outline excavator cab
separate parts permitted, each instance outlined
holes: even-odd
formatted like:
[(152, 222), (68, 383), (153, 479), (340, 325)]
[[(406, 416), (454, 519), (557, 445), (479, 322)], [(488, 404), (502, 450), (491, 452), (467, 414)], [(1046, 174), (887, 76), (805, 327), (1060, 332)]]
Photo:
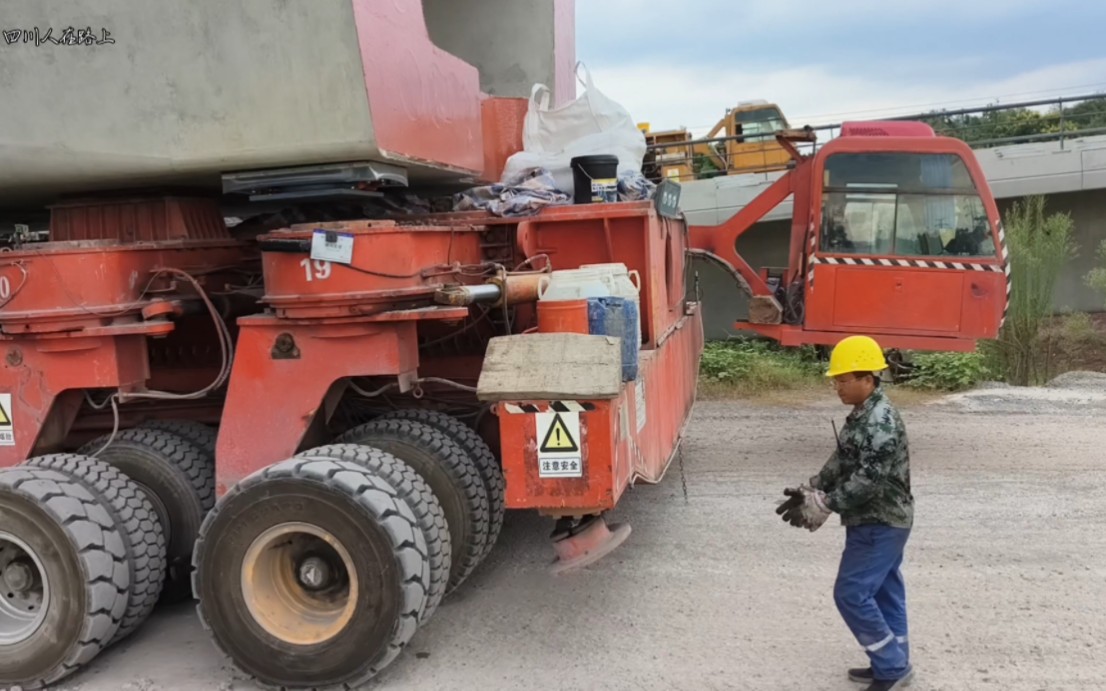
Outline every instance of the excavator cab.
[[(848, 334), (861, 333), (877, 337), (888, 348), (972, 351), (977, 340), (995, 338), (1004, 319), (1009, 290), (1007, 254), (1000, 217), (988, 185), (971, 149), (961, 140), (937, 136), (924, 123), (847, 123), (840, 136), (807, 157), (790, 147), (796, 165), (727, 222), (714, 228), (692, 228), (692, 244), (710, 258), (728, 263), (750, 296), (750, 317), (737, 328), (755, 331), (789, 345), (832, 345)], [(788, 196), (793, 202), (790, 261), (786, 273), (769, 284), (766, 270), (755, 271), (736, 251), (736, 238)], [(802, 137), (802, 132), (779, 135), (781, 143)]]
[(657, 183), (666, 180), (677, 182), (734, 174), (763, 173), (787, 169), (792, 161), (789, 151), (777, 141), (777, 134), (789, 128), (788, 122), (778, 105), (762, 100), (741, 102), (735, 108), (728, 108), (725, 114), (702, 139), (696, 139), (686, 128), (653, 132), (648, 123), (639, 123), (638, 127), (644, 134), (648, 147), (643, 169), (644, 175)]
[(744, 102), (728, 111), (723, 121), (725, 134), (729, 139), (724, 142), (726, 170), (733, 173), (762, 172), (783, 169), (792, 161), (788, 151), (776, 141), (776, 133), (789, 129), (788, 122), (777, 105), (759, 100)]

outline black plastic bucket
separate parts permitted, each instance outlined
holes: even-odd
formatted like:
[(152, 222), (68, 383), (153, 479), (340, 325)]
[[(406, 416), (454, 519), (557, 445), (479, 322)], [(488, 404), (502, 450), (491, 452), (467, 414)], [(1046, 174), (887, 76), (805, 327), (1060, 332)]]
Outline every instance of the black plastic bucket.
[(603, 203), (612, 203), (618, 201), (617, 190), (617, 174), (619, 159), (613, 155), (591, 155), (572, 158), (570, 162), (574, 181), (574, 204)]

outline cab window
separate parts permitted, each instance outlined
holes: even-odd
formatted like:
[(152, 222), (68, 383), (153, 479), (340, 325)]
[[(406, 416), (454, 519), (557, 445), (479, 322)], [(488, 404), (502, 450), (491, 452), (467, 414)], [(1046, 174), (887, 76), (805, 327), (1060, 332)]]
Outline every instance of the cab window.
[(744, 135), (742, 141), (748, 142), (774, 140), (774, 133), (786, 129), (786, 123), (778, 108), (764, 108), (755, 110), (739, 111), (733, 114), (740, 134)]
[(962, 160), (958, 156), (947, 154), (874, 153), (870, 154), (838, 154), (828, 157), (825, 163), (820, 248), (829, 253), (941, 257), (973, 257), (996, 256), (992, 230), (981, 199)]

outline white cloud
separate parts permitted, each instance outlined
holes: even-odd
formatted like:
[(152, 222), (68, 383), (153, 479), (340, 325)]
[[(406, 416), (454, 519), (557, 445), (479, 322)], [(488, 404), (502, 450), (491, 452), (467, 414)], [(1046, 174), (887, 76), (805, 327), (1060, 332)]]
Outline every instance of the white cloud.
[[(891, 4), (883, 0), (838, 0), (832, 3), (812, 3), (808, 0), (774, 0), (770, 2), (729, 4), (740, 9), (739, 14), (758, 21), (784, 21), (810, 23), (820, 26), (829, 25), (855, 25), (859, 22), (935, 19), (945, 23), (979, 20), (989, 21), (999, 13), (1008, 16), (1046, 6), (1041, 0), (897, 0)], [(1062, 6), (1080, 6), (1082, 0), (1054, 0), (1046, 5), (1052, 10)], [(782, 32), (787, 28), (780, 26)]]
[[(619, 47), (610, 59), (621, 62), (653, 51), (681, 57), (690, 44), (706, 46), (726, 60), (751, 45), (757, 52), (745, 56), (794, 63), (822, 51), (831, 52), (841, 44), (884, 46), (881, 39), (901, 35), (900, 47), (908, 51), (920, 50), (936, 54), (1013, 50), (1017, 47), (1003, 45), (1003, 34), (996, 31), (996, 24), (1039, 27), (1059, 38), (1058, 28), (1076, 16), (1093, 23), (1101, 21), (1103, 10), (1086, 0), (867, 0), (838, 0), (829, 3), (806, 0), (772, 0), (765, 2), (722, 0), (684, 0), (681, 4), (666, 0), (576, 0), (577, 33), (593, 50), (600, 51), (607, 45)], [(959, 30), (975, 30), (979, 42), (947, 44), (944, 37)], [(872, 55), (873, 65), (894, 56), (893, 51)]]
[(704, 134), (726, 111), (740, 101), (762, 99), (777, 103), (793, 126), (828, 124), (847, 119), (870, 119), (921, 112), (937, 108), (973, 107), (995, 102), (1013, 102), (1106, 89), (1106, 58), (1048, 66), (992, 81), (974, 78), (952, 63), (935, 70), (932, 62), (910, 74), (930, 74), (928, 79), (892, 75), (845, 73), (817, 65), (747, 73), (725, 64), (697, 67), (639, 64), (611, 67), (589, 64), (596, 87), (626, 107), (636, 121), (648, 121), (654, 130), (688, 126), (696, 134)]
[(812, 2), (808, 0), (773, 0), (769, 2), (735, 2), (731, 0), (686, 0), (678, 5), (668, 0), (576, 0), (577, 25), (588, 24), (603, 27), (603, 33), (642, 35), (643, 30), (655, 32), (656, 38), (678, 41), (715, 28), (725, 29), (737, 43), (747, 32), (770, 33), (779, 38), (779, 50), (785, 52), (793, 48), (788, 43), (789, 32), (797, 28), (813, 26), (825, 34), (828, 28), (844, 27), (857, 28), (930, 20), (928, 25), (937, 30), (957, 23), (980, 22), (983, 30), (998, 16), (1005, 18), (1042, 11), (1058, 14), (1065, 9), (1086, 10), (1086, 0), (894, 0), (837, 0), (833, 2)]

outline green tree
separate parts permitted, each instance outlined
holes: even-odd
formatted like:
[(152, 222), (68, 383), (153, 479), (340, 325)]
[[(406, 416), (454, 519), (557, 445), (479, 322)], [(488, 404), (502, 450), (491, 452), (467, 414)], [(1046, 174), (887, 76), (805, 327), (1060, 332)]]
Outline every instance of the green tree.
[(1071, 106), (1065, 106), (1062, 110), (1057, 106), (1042, 112), (1025, 108), (1015, 108), (987, 112), (979, 114), (946, 115), (937, 110), (924, 118), (941, 135), (957, 137), (970, 144), (996, 139), (1044, 134), (1054, 134), (1102, 127), (1106, 127), (1106, 96), (1083, 101)]
[(1082, 102), (1065, 110), (1065, 124), (1070, 122), (1073, 129), (1086, 129), (1106, 127), (1106, 98), (1097, 98)]

